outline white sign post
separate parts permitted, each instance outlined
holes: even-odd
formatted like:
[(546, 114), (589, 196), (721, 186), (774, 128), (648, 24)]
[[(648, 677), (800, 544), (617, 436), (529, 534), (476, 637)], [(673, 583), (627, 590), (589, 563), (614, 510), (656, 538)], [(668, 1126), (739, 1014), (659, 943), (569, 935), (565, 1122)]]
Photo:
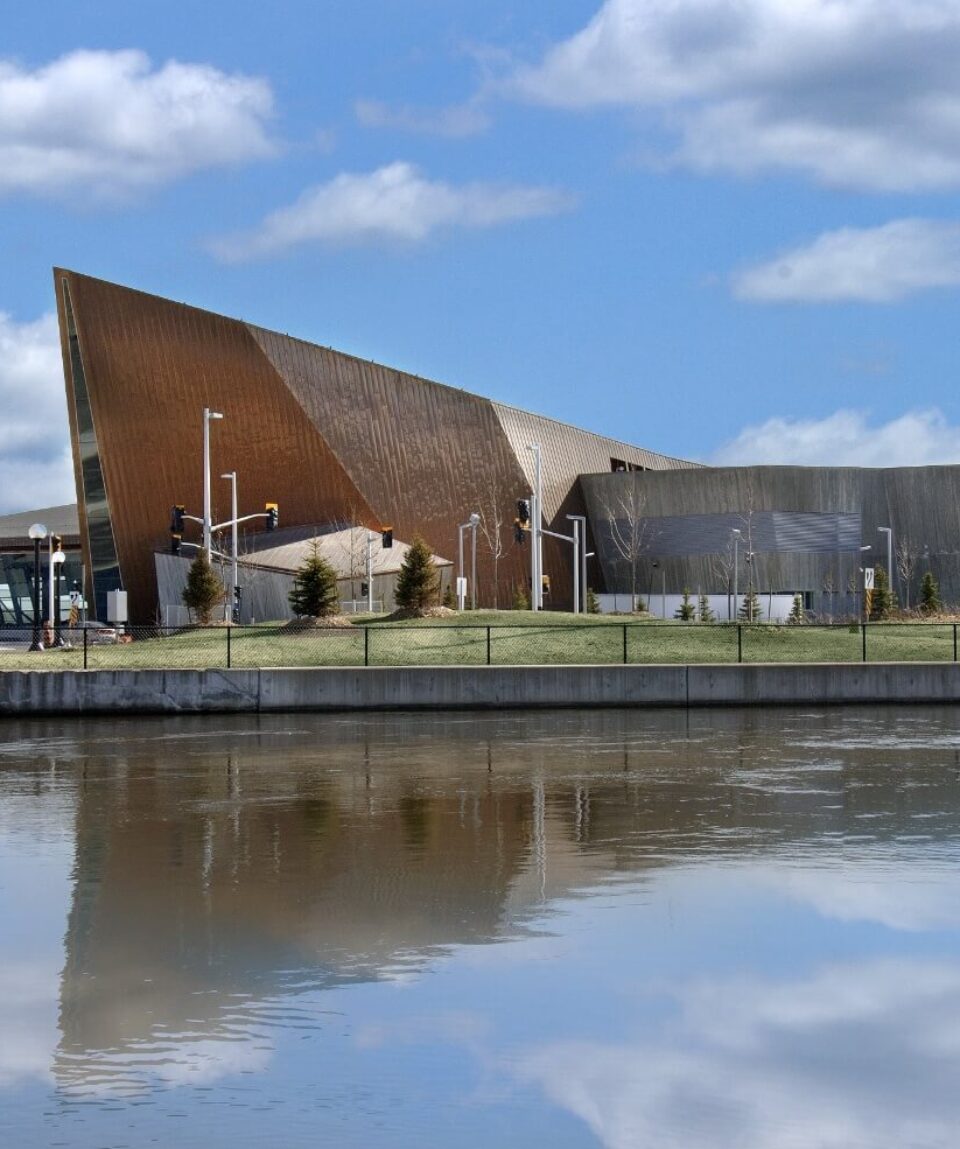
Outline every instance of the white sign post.
[(465, 610), (465, 602), (467, 594), (467, 587), (468, 581), (466, 577), (461, 576), (456, 578), (456, 593), (459, 611)]
[(874, 580), (875, 568), (866, 567), (868, 568), (864, 568), (864, 590), (873, 590), (875, 584)]

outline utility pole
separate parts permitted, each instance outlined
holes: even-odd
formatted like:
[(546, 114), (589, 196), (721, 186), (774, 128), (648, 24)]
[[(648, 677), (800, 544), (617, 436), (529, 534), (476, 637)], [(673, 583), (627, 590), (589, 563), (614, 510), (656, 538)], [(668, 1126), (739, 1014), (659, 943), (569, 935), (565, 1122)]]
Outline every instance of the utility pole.
[(232, 559), (231, 570), (231, 580), (229, 601), (232, 621), (236, 615), (235, 621), (239, 623), (239, 614), (240, 604), (238, 596), (238, 512), (237, 485), (237, 471), (221, 474), (220, 478), (231, 480), (231, 514), (232, 536), (231, 555)]

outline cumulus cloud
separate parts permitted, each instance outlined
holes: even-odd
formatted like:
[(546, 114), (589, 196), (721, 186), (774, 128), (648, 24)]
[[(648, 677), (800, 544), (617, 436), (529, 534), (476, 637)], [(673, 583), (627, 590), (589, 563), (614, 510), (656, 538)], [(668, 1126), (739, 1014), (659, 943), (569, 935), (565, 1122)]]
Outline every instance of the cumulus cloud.
[(865, 1144), (880, 1149), (951, 1144), (960, 1118), (960, 1096), (953, 1085), (960, 1067), (960, 970), (951, 963), (890, 961), (828, 967), (803, 980), (776, 983), (742, 979), (719, 980), (681, 988), (676, 992), (677, 1019), (654, 1036), (616, 1045), (587, 1042), (554, 1043), (540, 1048), (519, 1060), (520, 1076), (539, 1084), (554, 1102), (583, 1119), (606, 1149), (625, 1149), (640, 1145), (654, 1149), (701, 1143), (705, 1132), (715, 1149), (798, 1149), (809, 1146), (831, 1149)]
[(433, 110), (427, 110), (404, 106), (394, 108), (381, 102), (372, 100), (358, 100), (353, 108), (358, 121), (365, 127), (395, 129), (408, 132), (452, 138), (461, 138), (481, 133), (489, 127), (490, 117), (475, 101)]
[(740, 299), (762, 302), (820, 302), (857, 301), (879, 303), (892, 302), (923, 290), (960, 285), (960, 223), (917, 219), (905, 219), (866, 229), (847, 228), (822, 234), (813, 243), (786, 251), (773, 260), (744, 269), (732, 276), (733, 293)]
[(256, 230), (215, 240), (210, 247), (222, 260), (233, 261), (270, 256), (313, 242), (350, 244), (386, 242), (415, 243), (425, 240), (436, 230), (452, 228), (486, 228), (518, 220), (557, 214), (572, 207), (570, 196), (546, 187), (474, 183), (458, 186), (428, 179), (410, 163), (397, 162), (365, 174), (342, 173), (329, 182), (306, 190), (295, 202), (268, 215)]
[(642, 110), (677, 136), (673, 160), (695, 169), (749, 174), (766, 169), (796, 170), (828, 185), (886, 191), (950, 188), (960, 185), (960, 73), (954, 64), (960, 51), (960, 6), (949, 0), (675, 0), (607, 0), (586, 27), (549, 50), (539, 65), (517, 68), (506, 87), (522, 99), (565, 108), (624, 106)]
[(143, 51), (75, 51), (32, 71), (8, 60), (0, 62), (0, 194), (19, 192), (76, 196), (82, 190), (110, 199), (175, 179), (197, 170), (263, 158), (274, 151), (264, 128), (272, 112), (272, 92), (263, 79), (227, 74), (207, 65), (170, 61), (156, 69)]
[(0, 514), (38, 507), (73, 502), (76, 498), (70, 447), (62, 362), (56, 316), (50, 313), (33, 322), (17, 323), (7, 313), (0, 312), (0, 428)]
[(800, 419), (772, 418), (759, 425), (746, 427), (732, 440), (715, 451), (708, 462), (720, 466), (774, 464), (889, 467), (960, 463), (960, 428), (950, 425), (942, 413), (935, 408), (908, 412), (886, 423), (871, 426), (864, 411), (840, 410), (822, 419)]

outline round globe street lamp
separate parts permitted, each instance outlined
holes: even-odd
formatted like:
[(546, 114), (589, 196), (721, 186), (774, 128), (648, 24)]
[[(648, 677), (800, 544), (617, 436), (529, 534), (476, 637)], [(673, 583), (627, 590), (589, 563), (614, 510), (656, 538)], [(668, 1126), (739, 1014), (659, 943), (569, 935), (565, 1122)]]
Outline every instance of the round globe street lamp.
[(33, 611), (33, 635), (29, 651), (43, 651), (40, 614), (41, 606), (40, 583), (40, 542), (47, 537), (48, 532), (45, 525), (37, 523), (30, 526), (28, 533), (29, 538), (34, 542)]
[(57, 649), (66, 645), (61, 632), (61, 607), (60, 584), (62, 566), (66, 558), (66, 554), (59, 548), (52, 554), (52, 560), (54, 567), (54, 590), (53, 627), (53, 646)]

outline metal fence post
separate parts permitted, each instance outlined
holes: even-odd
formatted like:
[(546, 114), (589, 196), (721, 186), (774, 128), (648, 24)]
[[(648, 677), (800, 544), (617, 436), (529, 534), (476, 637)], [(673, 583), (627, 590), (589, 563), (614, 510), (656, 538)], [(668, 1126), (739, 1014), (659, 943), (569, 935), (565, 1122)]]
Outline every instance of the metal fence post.
[(365, 625), (364, 630), (364, 667), (369, 666), (369, 625)]
[(737, 623), (737, 661), (739, 665), (743, 661), (742, 654), (742, 624)]
[(84, 670), (88, 670), (88, 629), (85, 627), (83, 631), (83, 666)]
[(862, 629), (862, 662), (867, 663), (867, 622), (861, 623)]
[(228, 625), (226, 629), (227, 637), (227, 668), (231, 670), (232, 663), (231, 638), (232, 626)]
[(491, 626), (487, 624), (486, 631), (486, 664), (491, 666)]
[(623, 624), (623, 664), (628, 664), (628, 643), (627, 624)]

